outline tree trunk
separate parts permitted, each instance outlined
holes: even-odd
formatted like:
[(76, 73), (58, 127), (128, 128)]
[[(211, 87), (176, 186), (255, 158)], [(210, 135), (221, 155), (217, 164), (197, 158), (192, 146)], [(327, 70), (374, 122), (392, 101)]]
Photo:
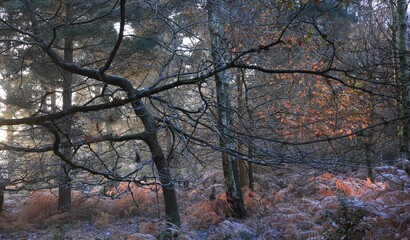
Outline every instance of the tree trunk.
[(166, 159), (157, 137), (158, 127), (156, 121), (150, 112), (146, 108), (141, 100), (137, 100), (132, 103), (134, 110), (136, 114), (142, 121), (145, 128), (145, 133), (146, 135), (144, 141), (148, 146), (152, 155), (153, 160), (158, 172), (160, 181), (163, 189), (163, 193), (165, 205), (165, 213), (167, 222), (175, 226), (179, 227), (181, 223), (178, 207), (178, 205), (175, 188), (172, 179), (171, 174), (168, 167)]
[[(67, 164), (62, 164), (59, 175), (59, 184), (58, 207), (59, 211), (66, 212), (71, 210), (71, 189), (70, 166)], [(72, 105), (72, 95), (73, 73), (65, 71), (63, 71), (63, 110), (69, 109)], [(66, 36), (64, 40), (64, 61), (68, 63), (73, 63), (73, 41), (72, 36)], [(65, 118), (63, 123), (61, 127), (67, 141), (69, 141), (72, 129), (72, 120), (70, 116)], [(71, 161), (73, 152), (70, 147), (65, 147), (63, 150), (63, 154), (67, 159)], [(66, 14), (67, 20), (68, 22), (73, 13), (69, 2), (67, 2), (66, 8)]]
[[(232, 119), (233, 115), (230, 102), (230, 77), (227, 71), (216, 73), (215, 77), (217, 97), (220, 145), (223, 150), (235, 150), (235, 143), (233, 135)], [(213, 61), (216, 68), (223, 66), (225, 63), (225, 54), (228, 48), (225, 39), (225, 26), (223, 17), (225, 9), (224, 5), (224, 1), (218, 2), (209, 0), (207, 4), (208, 8), (208, 19), (210, 35), (212, 55)], [(232, 215), (239, 218), (244, 218), (246, 215), (241, 188), (240, 187), (238, 167), (238, 161), (226, 151), (222, 151), (222, 156), (223, 170), (226, 190), (227, 200), (231, 207)]]
[(2, 212), (3, 208), (4, 200), (4, 196), (3, 189), (0, 189), (0, 214)]
[[(236, 76), (237, 94), (237, 103), (238, 107), (237, 111), (239, 115), (238, 119), (243, 119), (245, 115), (246, 109), (244, 98), (244, 90), (243, 92), (244, 84), (244, 78), (245, 74), (243, 69), (239, 69)], [(251, 162), (243, 161), (239, 161), (239, 170), (240, 184), (241, 188), (248, 186), (253, 191), (253, 167)], [(241, 139), (238, 139), (237, 148), (239, 152), (243, 151), (243, 143)], [(248, 154), (250, 157), (249, 152), (253, 154), (253, 150), (251, 146), (248, 146)], [(242, 123), (237, 125), (242, 126)], [(238, 129), (241, 130), (243, 129)]]
[(397, 22), (398, 26), (397, 41), (398, 66), (398, 76), (399, 82), (402, 88), (401, 91), (401, 99), (400, 116), (404, 118), (401, 123), (398, 133), (400, 145), (400, 152), (404, 157), (409, 158), (410, 156), (410, 148), (409, 150), (410, 141), (410, 83), (408, 80), (410, 76), (409, 66), (408, 53), (409, 49), (408, 36), (408, 29), (407, 24), (408, 16), (407, 12), (408, 4), (407, 0), (397, 0)]
[[(16, 166), (16, 159), (9, 150), (5, 155), (6, 165), (7, 163), (6, 171), (5, 173), (1, 172), (0, 173), (0, 213), (2, 212), (4, 201), (4, 191), (7, 184), (14, 176), (15, 172), (14, 170)], [(9, 119), (15, 118), (14, 117), (15, 108), (10, 104), (5, 104), (5, 109), (3, 109), (3, 117)], [(14, 129), (13, 125), (8, 125), (6, 132), (6, 143), (11, 146), (14, 142)], [(8, 91), (12, 91), (13, 85), (11, 81), (2, 81), (2, 88)], [(2, 70), (5, 76), (9, 76), (13, 71), (9, 64), (6, 64)], [(5, 47), (8, 56), (12, 56), (11, 42), (5, 42)], [(10, 21), (11, 17), (7, 14), (6, 13), (6, 17), (7, 21)], [(6, 175), (4, 178), (1, 177), (4, 173)]]
[(368, 178), (372, 181), (370, 182), (374, 182), (374, 177), (372, 155), (372, 150), (371, 148), (373, 143), (372, 142), (373, 137), (371, 132), (369, 132), (362, 136), (363, 147), (365, 152), (365, 159), (367, 171), (367, 178)]
[(367, 175), (367, 179), (368, 177), (373, 184), (375, 179), (374, 177), (373, 168), (372, 160), (371, 160), (369, 152), (366, 151), (366, 159)]
[[(248, 162), (248, 174), (249, 184), (249, 188), (252, 190), (254, 190), (254, 183), (253, 168), (253, 164), (250, 162)], [(253, 157), (254, 151), (253, 147), (250, 143), (248, 146), (248, 155), (251, 159)]]
[[(248, 170), (246, 161), (240, 161), (238, 162), (239, 172), (239, 180), (241, 189), (249, 184), (248, 179)], [(238, 147), (238, 151), (241, 151), (240, 147), (239, 149)]]
[(3, 209), (4, 199), (4, 190), (6, 186), (6, 182), (5, 181), (3, 182), (0, 178), (0, 213), (1, 213)]
[[(12, 156), (11, 152), (7, 152), (6, 155), (7, 166), (5, 174), (7, 175), (3, 178), (2, 179), (1, 174), (4, 172), (0, 172), (0, 213), (2, 212), (4, 201), (4, 191), (6, 187), (9, 182), (14, 177), (13, 175), (15, 174), (13, 170), (16, 166), (15, 157)], [(6, 141), (8, 145), (12, 145), (14, 141), (14, 129), (12, 125), (8, 125), (10, 126), (7, 126), (7, 130)], [(12, 119), (13, 117), (12, 110), (13, 112), (13, 107), (10, 105), (6, 105), (6, 109), (3, 114), (4, 118)]]

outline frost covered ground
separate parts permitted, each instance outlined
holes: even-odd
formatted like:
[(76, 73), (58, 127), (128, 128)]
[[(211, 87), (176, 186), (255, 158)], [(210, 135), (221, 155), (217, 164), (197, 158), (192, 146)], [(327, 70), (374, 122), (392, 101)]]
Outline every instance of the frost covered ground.
[[(179, 239), (348, 239), (371, 239), (408, 240), (410, 235), (410, 161), (401, 159), (391, 166), (384, 166), (376, 169), (376, 181), (373, 183), (366, 178), (365, 171), (338, 175), (327, 172), (309, 171), (287, 168), (256, 174), (257, 182), (254, 191), (244, 189), (245, 204), (249, 215), (245, 220), (239, 220), (230, 218), (223, 191), (221, 173), (214, 173), (212, 181), (192, 189), (179, 190), (179, 199), (183, 225), (178, 231), (174, 229)], [(117, 199), (93, 196), (85, 196), (78, 192), (74, 192), (73, 211), (62, 214), (56, 211), (56, 198), (52, 191), (37, 191), (29, 195), (19, 194), (6, 194), (4, 210), (0, 215), (0, 239), (161, 239), (165, 227), (162, 217), (163, 212), (161, 195), (151, 190), (132, 187), (130, 192)], [(214, 200), (208, 200), (213, 188), (219, 193)]]

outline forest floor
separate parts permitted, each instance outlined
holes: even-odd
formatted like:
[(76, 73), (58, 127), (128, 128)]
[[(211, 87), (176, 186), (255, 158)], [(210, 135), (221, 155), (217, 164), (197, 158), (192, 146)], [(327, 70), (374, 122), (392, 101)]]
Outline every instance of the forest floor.
[[(410, 235), (410, 161), (401, 159), (391, 166), (377, 167), (376, 172), (376, 179), (374, 183), (367, 179), (364, 169), (354, 173), (334, 174), (327, 172), (286, 167), (256, 175), (256, 182), (254, 191), (244, 188), (244, 197), (248, 218), (241, 220), (229, 217), (223, 189), (221, 172), (214, 172), (211, 179), (194, 188), (179, 189), (178, 194), (183, 224), (179, 230), (171, 229), (179, 239), (354, 239), (371, 239), (408, 240)], [(85, 196), (79, 192), (73, 192), (73, 210), (68, 213), (60, 213), (56, 211), (56, 197), (52, 191), (41, 190), (26, 194), (21, 193), (5, 194), (4, 210), (0, 215), (0, 239), (162, 239), (164, 235), (165, 224), (162, 218), (163, 211), (161, 195), (150, 189), (144, 189), (133, 186), (131, 192), (123, 193), (120, 198), (112, 199), (108, 197)], [(216, 198), (212, 200), (208, 199), (214, 188), (216, 191)]]

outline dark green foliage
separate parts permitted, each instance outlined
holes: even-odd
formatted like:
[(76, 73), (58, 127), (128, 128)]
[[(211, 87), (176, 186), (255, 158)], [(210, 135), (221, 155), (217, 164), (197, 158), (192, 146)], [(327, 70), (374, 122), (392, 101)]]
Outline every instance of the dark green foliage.
[(350, 19), (351, 20), (355, 19), (355, 16), (349, 12), (349, 5), (344, 2), (345, 1), (331, 0), (326, 0), (324, 1), (319, 1), (319, 3), (315, 3), (311, 1), (307, 4), (304, 11), (305, 11), (305, 15), (310, 16), (314, 18), (318, 17), (322, 15), (328, 15), (329, 17), (336, 18), (340, 18), (348, 20)]
[(19, 11), (23, 6), (24, 8), (24, 3), (21, 1), (5, 1), (1, 3), (0, 3), (3, 8), (5, 8), (6, 11), (5, 12), (12, 14)]
[(155, 47), (156, 43), (154, 39), (150, 38), (136, 38), (138, 39), (128, 40), (129, 39), (124, 40), (124, 47), (131, 53), (146, 53), (150, 51)]

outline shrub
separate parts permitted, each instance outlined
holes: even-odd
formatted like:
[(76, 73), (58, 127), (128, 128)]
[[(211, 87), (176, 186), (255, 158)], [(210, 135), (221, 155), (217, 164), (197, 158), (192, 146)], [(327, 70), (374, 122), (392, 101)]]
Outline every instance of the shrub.
[(34, 224), (38, 225), (44, 224), (47, 219), (52, 216), (58, 213), (57, 208), (57, 198), (45, 190), (40, 190), (42, 191), (37, 191), (31, 194), (29, 198), (24, 201), (19, 217), (18, 221), (23, 224)]
[(339, 208), (335, 211), (326, 211), (326, 215), (322, 218), (329, 226), (325, 229), (324, 235), (325, 239), (362, 239), (365, 235), (368, 225), (363, 221), (365, 217), (369, 215), (369, 211), (356, 199), (349, 199), (344, 196), (338, 196)]
[(110, 218), (110, 214), (102, 211), (94, 215), (92, 220), (92, 224), (97, 227), (99, 228), (103, 228), (107, 226), (108, 226)]
[(219, 223), (221, 221), (230, 214), (229, 207), (228, 202), (227, 204), (225, 193), (221, 194), (218, 194), (215, 199), (211, 200), (204, 200), (193, 206), (188, 209), (188, 220), (190, 223), (190, 228), (195, 229), (203, 229), (215, 224)]

